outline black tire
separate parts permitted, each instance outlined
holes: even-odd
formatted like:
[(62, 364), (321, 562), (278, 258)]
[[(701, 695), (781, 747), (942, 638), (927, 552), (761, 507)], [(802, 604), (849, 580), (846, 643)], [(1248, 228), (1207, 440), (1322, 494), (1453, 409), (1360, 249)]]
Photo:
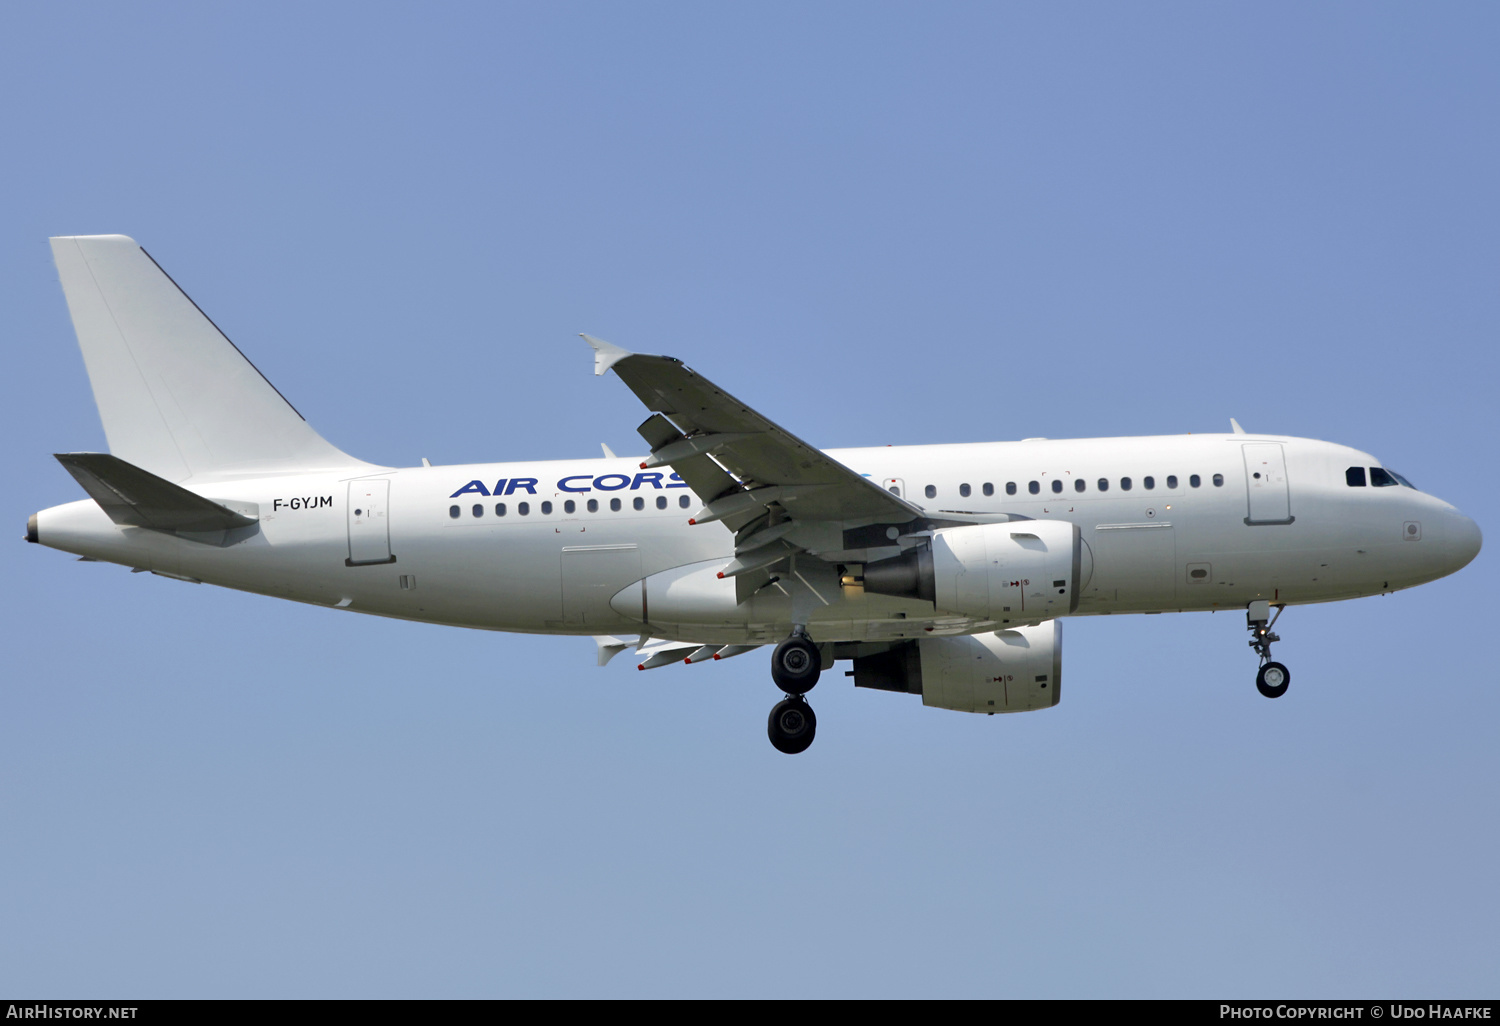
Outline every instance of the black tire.
[(1290, 681), (1290, 673), (1284, 665), (1276, 662), (1269, 662), (1260, 668), (1256, 680), (1256, 685), (1261, 694), (1268, 698), (1276, 698), (1282, 696), (1287, 691)]
[(811, 691), (818, 681), (821, 670), (821, 655), (816, 645), (804, 637), (797, 636), (786, 639), (777, 646), (772, 655), (772, 677), (777, 686), (788, 695), (800, 695)]
[(773, 747), (785, 754), (794, 755), (805, 751), (814, 741), (816, 729), (816, 718), (811, 707), (799, 698), (788, 698), (777, 704), (772, 710), (768, 719), (768, 736)]

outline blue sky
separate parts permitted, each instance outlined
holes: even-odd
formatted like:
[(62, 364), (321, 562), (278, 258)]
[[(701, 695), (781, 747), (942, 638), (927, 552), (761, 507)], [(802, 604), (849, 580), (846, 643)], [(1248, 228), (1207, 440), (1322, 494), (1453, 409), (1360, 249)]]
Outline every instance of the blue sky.
[(811, 752), (789, 760), (766, 745), (764, 717), (777, 696), (761, 654), (709, 666), (597, 670), (591, 641), (479, 633), (353, 616), (88, 564), (19, 541), (27, 514), (82, 495), (49, 453), (105, 448), (46, 242), (50, 234), (127, 233), (139, 240), (326, 437), (366, 460), (403, 465), (638, 452), (639, 404), (616, 379), (595, 379), (579, 331), (685, 360), (805, 439), (831, 446), (1222, 431), (1228, 425), (1354, 444), (1475, 517), (1492, 538), (1500, 228), (1500, 13), (1486, 4), (630, 4), (8, 5), (0, 14), (0, 299), (8, 356), (0, 421), (11, 447), (0, 737), (0, 991), (54, 996), (1493, 996), (1500, 978), (1495, 810), (1500, 803), (1488, 550), (1458, 576), (1393, 596), (1287, 611), (1276, 655), (1294, 671), (1291, 693), (1273, 704), (1257, 696), (1240, 616), (1095, 617), (1067, 624), (1065, 701), (1047, 713), (991, 718), (945, 713), (828, 678), (814, 695), (821, 732)]

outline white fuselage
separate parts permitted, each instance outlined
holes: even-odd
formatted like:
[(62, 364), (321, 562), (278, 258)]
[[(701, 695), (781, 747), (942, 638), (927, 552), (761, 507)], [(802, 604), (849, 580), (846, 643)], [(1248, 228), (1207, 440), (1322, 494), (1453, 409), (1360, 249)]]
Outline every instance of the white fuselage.
[[(793, 617), (786, 591), (772, 585), (738, 602), (734, 582), (716, 574), (734, 554), (734, 536), (720, 523), (688, 524), (703, 502), (667, 470), (641, 472), (638, 458), (409, 468), (181, 482), (209, 499), (255, 510), (258, 524), (226, 535), (182, 536), (113, 524), (92, 499), (55, 507), (37, 515), (39, 542), (80, 555), (256, 593), (387, 616), (493, 630), (569, 634), (637, 632), (706, 643), (778, 640), (789, 631)], [(1447, 503), (1409, 487), (1350, 486), (1345, 470), (1379, 466), (1369, 455), (1336, 444), (1278, 436), (1204, 435), (870, 448), (831, 451), (828, 455), (922, 507), (930, 516), (1000, 514), (1078, 524), (1093, 567), (1078, 596), (1077, 615), (1242, 608), (1257, 598), (1284, 604), (1320, 602), (1394, 591), (1445, 576), (1468, 562), (1480, 547), (1478, 527)], [(985, 625), (918, 600), (866, 594), (853, 577), (816, 587), (821, 602), (807, 624), (818, 641), (861, 641), (973, 631)], [(839, 525), (812, 525), (791, 541), (828, 562), (855, 564), (901, 550), (843, 550)]]

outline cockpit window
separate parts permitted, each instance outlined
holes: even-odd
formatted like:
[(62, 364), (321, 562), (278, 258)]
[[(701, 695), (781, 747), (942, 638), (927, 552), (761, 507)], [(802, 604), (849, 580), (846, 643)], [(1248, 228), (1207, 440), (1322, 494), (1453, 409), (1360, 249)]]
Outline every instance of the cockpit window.
[(1366, 473), (1364, 467), (1355, 466), (1346, 469), (1346, 482), (1349, 487), (1366, 487)]
[(1398, 473), (1388, 470), (1387, 472), (1399, 482), (1403, 486), (1416, 490), (1415, 486), (1407, 479)]
[(1400, 483), (1383, 468), (1373, 466), (1370, 470), (1370, 484), (1375, 487), (1387, 487), (1396, 486)]

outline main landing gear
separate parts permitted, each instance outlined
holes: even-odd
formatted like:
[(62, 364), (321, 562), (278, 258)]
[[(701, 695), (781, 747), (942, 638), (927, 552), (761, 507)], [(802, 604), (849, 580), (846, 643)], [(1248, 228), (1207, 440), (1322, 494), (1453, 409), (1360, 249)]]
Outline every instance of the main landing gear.
[(1271, 660), (1271, 644), (1280, 640), (1279, 636), (1270, 630), (1286, 606), (1278, 606), (1274, 615), (1270, 615), (1270, 604), (1263, 600), (1249, 603), (1247, 615), (1247, 629), (1253, 634), (1249, 644), (1260, 657), (1261, 663), (1256, 679), (1256, 685), (1261, 694), (1268, 698), (1278, 698), (1287, 691), (1290, 681), (1290, 673), (1283, 664)]
[(794, 629), (793, 634), (778, 645), (772, 654), (772, 676), (775, 683), (788, 697), (773, 707), (768, 720), (768, 735), (772, 746), (784, 754), (799, 754), (810, 746), (815, 737), (816, 717), (803, 696), (817, 684), (821, 670), (821, 653), (800, 627)]
[(785, 754), (798, 754), (806, 750), (814, 740), (816, 729), (816, 718), (812, 709), (801, 696), (793, 696), (785, 699), (772, 708), (768, 721), (768, 735), (773, 747)]

